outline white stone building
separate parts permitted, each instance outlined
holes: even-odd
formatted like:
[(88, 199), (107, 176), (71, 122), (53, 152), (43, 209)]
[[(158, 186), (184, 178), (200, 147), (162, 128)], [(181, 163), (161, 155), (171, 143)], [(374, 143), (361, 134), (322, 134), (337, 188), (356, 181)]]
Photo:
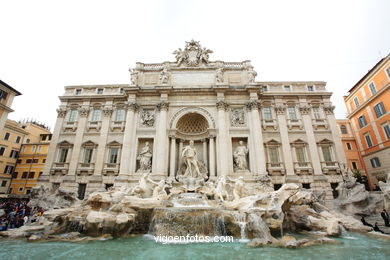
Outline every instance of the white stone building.
[[(199, 157), (211, 180), (224, 175), (233, 177), (242, 176), (248, 184), (256, 182), (261, 175), (269, 174), (275, 189), (285, 182), (299, 183), (307, 188), (325, 190), (329, 200), (332, 196), (331, 187), (335, 188), (342, 179), (341, 173), (345, 171), (345, 158), (330, 98), (332, 94), (325, 89), (326, 82), (263, 82), (255, 81), (256, 74), (249, 61), (237, 62), (209, 61), (210, 50), (201, 47), (198, 42), (189, 41), (183, 50), (175, 51), (177, 61), (152, 64), (137, 63), (135, 69), (131, 70), (131, 84), (67, 86), (62, 97), (45, 170), (39, 181), (55, 187), (63, 186), (79, 192), (80, 197), (99, 188), (106, 188), (112, 185), (135, 184), (144, 172), (150, 171), (152, 179), (175, 178), (182, 162), (180, 153), (189, 140), (193, 140)], [(246, 158), (247, 166), (238, 167), (233, 156), (240, 141), (247, 147)], [(147, 142), (150, 148), (146, 162), (141, 159)]]

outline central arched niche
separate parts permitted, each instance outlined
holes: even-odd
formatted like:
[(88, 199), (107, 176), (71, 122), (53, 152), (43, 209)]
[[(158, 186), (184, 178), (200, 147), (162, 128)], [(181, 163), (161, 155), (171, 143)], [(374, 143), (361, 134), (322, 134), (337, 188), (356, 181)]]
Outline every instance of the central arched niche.
[(208, 130), (209, 126), (208, 122), (204, 116), (198, 113), (194, 112), (189, 112), (181, 117), (177, 122), (176, 127), (177, 132), (178, 132), (183, 135), (196, 136), (200, 135), (204, 135)]

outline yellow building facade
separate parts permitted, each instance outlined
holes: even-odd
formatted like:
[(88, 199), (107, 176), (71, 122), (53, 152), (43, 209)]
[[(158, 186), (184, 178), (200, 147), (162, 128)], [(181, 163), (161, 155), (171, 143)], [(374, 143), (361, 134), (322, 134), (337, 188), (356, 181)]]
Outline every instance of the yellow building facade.
[(30, 193), (33, 187), (37, 185), (39, 176), (42, 174), (46, 160), (48, 149), (52, 136), (49, 130), (45, 126), (34, 123), (25, 123), (21, 125), (28, 133), (21, 147), (19, 155), (15, 169), (12, 175), (12, 182), (10, 186), (9, 193), (12, 194), (22, 195)]
[(4, 194), (9, 192), (10, 182), (11, 184), (12, 175), (15, 169), (17, 160), (21, 146), (25, 138), (29, 133), (23, 129), (21, 125), (14, 121), (10, 120), (6, 120), (3, 130), (0, 133), (0, 193)]
[(11, 108), (12, 103), (15, 96), (18, 96), (22, 94), (16, 90), (6, 83), (1, 80), (0, 81), (0, 131), (2, 131), (5, 125), (9, 113), (14, 111)]

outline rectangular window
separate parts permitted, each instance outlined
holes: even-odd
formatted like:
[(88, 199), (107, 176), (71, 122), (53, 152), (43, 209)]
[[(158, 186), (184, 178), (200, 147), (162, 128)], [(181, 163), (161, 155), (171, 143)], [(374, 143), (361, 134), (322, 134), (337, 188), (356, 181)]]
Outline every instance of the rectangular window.
[(267, 148), (269, 149), (269, 155), (270, 163), (278, 163), (279, 161), (278, 148), (276, 147), (271, 147)]
[(367, 122), (364, 115), (362, 115), (358, 118), (358, 122), (361, 129), (362, 128), (367, 125)]
[(14, 167), (9, 165), (6, 165), (5, 170), (4, 168), (4, 173), (8, 174), (12, 174), (14, 170)]
[(33, 152), (33, 154), (36, 150), (36, 146), (34, 144), (31, 148), (31, 152)]
[(118, 148), (111, 148), (109, 154), (109, 163), (117, 163), (118, 158), (118, 154), (119, 150)]
[(24, 152), (26, 152), (26, 147), (24, 146), (23, 145), (21, 151)]
[(6, 179), (5, 181), (4, 179), (1, 184), (1, 187), (5, 187), (7, 183)]
[(38, 159), (34, 159), (33, 158), (32, 163), (38, 163)]
[(17, 179), (18, 177), (18, 172), (14, 172), (13, 174), (12, 172), (12, 177), (13, 179)]
[(271, 107), (263, 107), (263, 112), (264, 120), (269, 121), (273, 120), (272, 119), (272, 114)]
[(390, 78), (390, 68), (389, 66), (386, 70), (386, 72), (389, 78)]
[(305, 152), (304, 147), (296, 147), (295, 150), (296, 152), (297, 162), (306, 162)]
[(81, 89), (76, 89), (75, 93), (76, 95), (80, 95), (82, 91)]
[(356, 170), (357, 168), (357, 163), (353, 161), (350, 163), (352, 164), (352, 168)]
[(313, 114), (315, 119), (321, 119), (321, 117), (320, 108), (318, 107), (313, 107)]
[(380, 102), (374, 106), (374, 110), (377, 117), (378, 118), (385, 114), (386, 112), (386, 111), (382, 102)]
[(8, 93), (0, 89), (0, 100), (3, 99), (5, 100), (7, 98), (8, 94)]
[(16, 143), (19, 143), (21, 139), (20, 135), (19, 137), (18, 135), (16, 138)]
[(370, 136), (370, 134), (367, 134), (364, 136), (366, 141), (367, 145), (369, 148), (373, 146), (372, 140)]
[(15, 158), (15, 160), (18, 156), (18, 153), (20, 153), (16, 150), (11, 150), (10, 155), (11, 158)]
[(6, 132), (8, 133), (5, 133), (4, 140), (8, 140), (10, 136), (10, 133)]
[(33, 179), (35, 175), (35, 172), (29, 172), (28, 178), (31, 179)]
[(348, 150), (352, 150), (352, 148), (351, 144), (347, 142), (346, 145)]
[(388, 124), (387, 124), (383, 126), (384, 132), (388, 140), (390, 140), (390, 125)]
[(125, 110), (123, 109), (118, 109), (116, 110), (115, 121), (124, 121), (125, 117)]
[(26, 163), (32, 163), (32, 159), (26, 159)]
[(307, 86), (308, 91), (312, 92), (313, 90), (314, 92), (314, 87), (312, 86)]
[(96, 121), (100, 121), (101, 119), (101, 110), (97, 109), (94, 109), (92, 113), (92, 116), (91, 121), (96, 122)]
[(264, 92), (268, 92), (268, 87), (266, 86), (262, 86), (262, 91)]
[(340, 128), (342, 134), (348, 134), (348, 131), (346, 126), (345, 125), (341, 125)]
[(69, 111), (69, 115), (68, 122), (75, 122), (77, 119), (78, 110), (77, 109), (73, 109)]
[(45, 163), (46, 161), (46, 159), (44, 159), (43, 158), (42, 163)]
[(22, 175), (22, 179), (27, 179), (28, 173), (29, 172), (23, 172)]
[(359, 101), (357, 97), (356, 97), (353, 99), (355, 104), (356, 108), (360, 106)]
[(22, 163), (22, 159), (18, 159), (17, 162), (18, 164)]
[(371, 165), (373, 168), (376, 168), (381, 166), (380, 162), (378, 157), (373, 157), (375, 158), (370, 159)]
[(93, 149), (89, 148), (86, 148), (84, 152), (84, 161), (82, 162), (87, 163), (91, 163), (92, 159), (92, 157)]
[(58, 162), (61, 163), (65, 163), (67, 159), (68, 149), (66, 148), (61, 148), (59, 151), (59, 157)]
[(5, 147), (0, 147), (0, 156), (4, 156), (3, 155), (5, 151)]
[(332, 161), (332, 156), (330, 146), (323, 146), (322, 149), (324, 160), (326, 162), (332, 162), (333, 160)]
[(291, 120), (297, 120), (296, 110), (295, 107), (288, 107), (288, 112), (290, 121)]
[(289, 86), (284, 86), (284, 90), (287, 91), (291, 91), (291, 87)]
[(97, 89), (97, 94), (103, 94), (103, 90), (104, 89), (101, 88)]
[(41, 152), (42, 148), (41, 146), (38, 146), (38, 150), (36, 151)]
[(78, 189), (78, 199), (83, 200), (85, 196), (86, 188), (86, 184), (79, 184)]
[(19, 189), (18, 187), (18, 192), (23, 192), (23, 189), (25, 188), (21, 187)]
[(376, 92), (376, 88), (373, 82), (372, 81), (369, 85), (369, 88), (372, 95), (375, 95), (377, 91)]

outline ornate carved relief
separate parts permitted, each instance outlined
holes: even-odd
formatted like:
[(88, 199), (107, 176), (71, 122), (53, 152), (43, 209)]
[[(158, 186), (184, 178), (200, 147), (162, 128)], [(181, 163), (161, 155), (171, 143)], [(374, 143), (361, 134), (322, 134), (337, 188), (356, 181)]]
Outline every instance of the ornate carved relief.
[(329, 115), (334, 113), (333, 110), (334, 112), (335, 106), (324, 106), (323, 109), (325, 113)]
[(113, 108), (111, 107), (104, 107), (102, 111), (103, 111), (103, 116), (108, 117), (110, 117), (111, 116), (113, 112)]
[(286, 107), (284, 106), (282, 106), (278, 105), (280, 106), (275, 106), (275, 110), (278, 116), (279, 115), (283, 115), (285, 113)]
[(139, 107), (140, 106), (136, 103), (132, 102), (133, 103), (128, 103), (128, 110), (135, 111), (133, 112), (138, 111)]
[(226, 111), (227, 111), (227, 110), (229, 106), (225, 101), (219, 101), (216, 103), (217, 109), (222, 109)]
[(242, 108), (240, 109), (232, 109), (231, 114), (231, 126), (237, 127), (244, 126), (246, 125), (246, 121), (245, 112)]
[(141, 126), (146, 127), (152, 127), (154, 126), (155, 118), (154, 110), (143, 110), (141, 114)]
[(159, 103), (158, 102), (157, 106), (156, 106), (159, 111), (165, 110), (166, 111), (168, 110), (169, 104), (169, 103), (164, 101)]
[(170, 72), (169, 72), (167, 67), (164, 67), (164, 68), (161, 72), (159, 77), (161, 85), (162, 84), (168, 84), (170, 77)]
[(83, 108), (79, 108), (79, 115), (82, 117), (87, 117), (89, 114), (90, 109), (86, 107), (81, 107)]
[(67, 110), (63, 108), (59, 108), (58, 110), (57, 108), (57, 117), (60, 118), (64, 118), (66, 116)]
[(307, 115), (311, 112), (310, 111), (311, 108), (307, 106), (302, 106), (298, 108), (300, 109), (299, 110), (302, 115)]
[(180, 47), (179, 49), (174, 51), (173, 53), (175, 56), (178, 67), (179, 66), (183, 63), (184, 63), (188, 66), (197, 66), (202, 63), (207, 64), (208, 64), (209, 60), (209, 54), (214, 52), (209, 49), (203, 48), (202, 48), (198, 41), (191, 40), (190, 42), (186, 42), (186, 45), (183, 51)]
[(224, 73), (222, 68), (218, 68), (216, 71), (216, 82), (219, 83), (223, 83), (224, 81)]
[(131, 76), (131, 84), (133, 85), (137, 85), (138, 83), (138, 71), (134, 70), (136, 69), (132, 69), (130, 70)]
[(255, 70), (254, 72), (253, 66), (249, 66), (248, 73), (248, 82), (250, 83), (254, 83), (255, 81), (255, 77), (257, 76), (257, 72)]
[(253, 101), (249, 101), (246, 105), (246, 106), (248, 110), (257, 109), (260, 107), (260, 103), (256, 100), (251, 100)]

